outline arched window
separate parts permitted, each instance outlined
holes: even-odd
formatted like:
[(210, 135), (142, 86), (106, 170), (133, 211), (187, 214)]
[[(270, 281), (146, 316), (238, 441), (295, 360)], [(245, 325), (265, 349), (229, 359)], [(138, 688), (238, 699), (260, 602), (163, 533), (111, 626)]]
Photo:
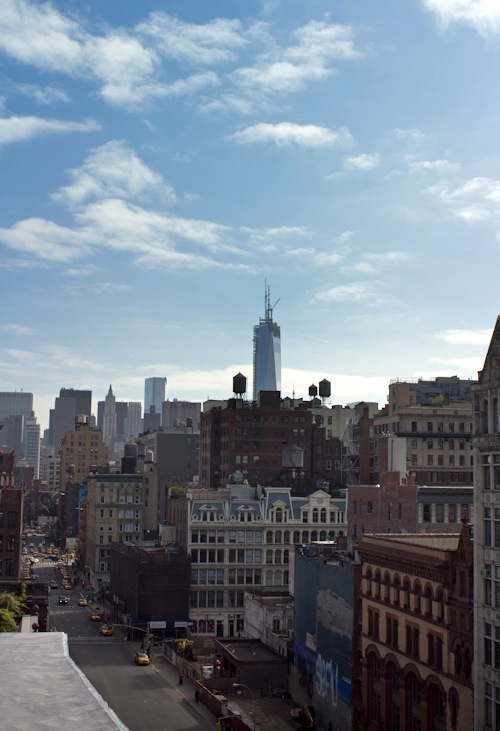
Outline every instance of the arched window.
[(298, 545), (300, 542), (300, 531), (297, 531), (297, 530), (293, 532), (293, 543), (294, 545)]
[(453, 439), (449, 439), (449, 441), (448, 445), (450, 450), (454, 450), (455, 448), (455, 440)]
[(312, 522), (314, 523), (318, 523), (319, 517), (318, 519), (319, 513), (317, 508), (314, 508), (312, 511)]
[(498, 399), (494, 398), (492, 405), (493, 429), (494, 434), (499, 432), (499, 409), (498, 411), (499, 404)]
[(283, 535), (283, 543), (286, 545), (290, 544), (290, 531), (286, 530)]
[(327, 539), (327, 533), (325, 530), (321, 530), (319, 534), (319, 540), (322, 541), (326, 541)]
[(482, 432), (484, 434), (489, 433), (489, 405), (486, 399), (482, 401), (481, 410)]
[(398, 576), (396, 576), (395, 578), (394, 576), (393, 587), (393, 601), (395, 605), (399, 606), (400, 604), (400, 580)]
[(279, 530), (275, 532), (274, 537), (274, 543), (277, 544), (282, 544), (282, 531)]
[(309, 542), (309, 532), (307, 531), (302, 531), (302, 543), (304, 544), (308, 544)]
[(432, 608), (433, 594), (431, 586), (427, 586), (425, 590), (425, 606), (424, 610), (426, 617), (432, 617)]
[(288, 564), (289, 562), (289, 550), (287, 549), (286, 548), (283, 552), (283, 562), (284, 564)]
[(395, 663), (389, 662), (387, 666), (386, 676), (388, 692), (387, 695), (387, 703), (386, 726), (387, 731), (401, 731), (401, 709), (400, 686), (400, 673)]
[(275, 552), (274, 563), (277, 564), (281, 564), (282, 562), (282, 553), (281, 549), (277, 549)]
[(268, 564), (272, 564), (273, 562), (273, 551), (270, 549), (269, 548), (266, 552), (266, 563)]
[(408, 578), (405, 578), (405, 579), (403, 583), (403, 605), (405, 609), (409, 609), (410, 607), (410, 599), (411, 593), (410, 582)]
[(368, 716), (371, 721), (379, 722), (381, 717), (381, 666), (379, 658), (374, 653), (370, 653), (367, 659), (368, 663), (368, 691), (367, 695), (368, 707)]
[(312, 531), (311, 532), (311, 542), (317, 541), (318, 539), (318, 531), (314, 530)]
[(380, 571), (377, 570), (375, 574), (375, 597), (380, 600), (381, 594), (381, 576)]
[(459, 705), (459, 697), (457, 692), (455, 688), (451, 688), (449, 692), (450, 719), (450, 721), (452, 728), (456, 728), (458, 723)]
[(428, 727), (429, 731), (445, 731), (445, 697), (443, 691), (434, 683), (430, 683), (428, 690)]
[(436, 596), (437, 610), (437, 621), (444, 622), (445, 618), (445, 607), (444, 592), (441, 590), (439, 590)]
[(283, 517), (283, 508), (279, 507), (275, 509), (275, 521), (276, 523), (280, 523), (284, 522)]
[(411, 671), (406, 678), (406, 722), (404, 728), (412, 731), (416, 731), (422, 728), (422, 713), (421, 688), (419, 678)]
[(271, 570), (267, 570), (266, 573), (266, 586), (272, 586), (273, 580), (273, 573)]
[(275, 573), (274, 578), (274, 585), (277, 586), (282, 586), (282, 572), (281, 570), (277, 570)]
[(367, 596), (371, 596), (372, 592), (372, 572), (371, 568), (368, 568), (366, 574), (365, 578), (366, 582), (366, 594)]
[(273, 531), (266, 531), (266, 543), (268, 544), (272, 544), (273, 542)]
[(390, 576), (387, 572), (384, 577), (384, 594), (383, 599), (386, 603), (390, 601), (390, 589), (391, 583)]
[(420, 613), (421, 611), (421, 586), (419, 582), (417, 581), (414, 585), (414, 612), (416, 613)]
[(322, 508), (320, 512), (320, 522), (322, 523), (326, 523), (327, 521), (327, 510), (324, 508)]

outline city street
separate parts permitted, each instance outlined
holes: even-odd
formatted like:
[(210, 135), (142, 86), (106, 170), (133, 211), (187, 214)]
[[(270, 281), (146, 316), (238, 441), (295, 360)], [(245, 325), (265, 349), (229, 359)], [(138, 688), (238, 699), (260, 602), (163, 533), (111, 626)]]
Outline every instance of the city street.
[[(201, 705), (195, 704), (194, 689), (189, 682), (179, 687), (177, 673), (158, 652), (153, 657), (153, 663), (147, 666), (137, 666), (134, 662), (134, 652), (140, 648), (140, 641), (129, 642), (124, 639), (124, 630), (119, 630), (114, 636), (106, 637), (99, 634), (100, 623), (89, 620), (90, 607), (80, 607), (77, 603), (81, 593), (78, 589), (67, 591), (52, 589), (49, 600), (50, 625), (68, 634), (70, 656), (105, 700), (131, 731), (143, 731), (148, 728), (157, 731), (206, 731), (215, 727), (215, 718)], [(41, 580), (51, 581), (55, 577), (61, 577), (47, 561), (36, 567)], [(58, 605), (59, 594), (68, 596), (68, 605)]]

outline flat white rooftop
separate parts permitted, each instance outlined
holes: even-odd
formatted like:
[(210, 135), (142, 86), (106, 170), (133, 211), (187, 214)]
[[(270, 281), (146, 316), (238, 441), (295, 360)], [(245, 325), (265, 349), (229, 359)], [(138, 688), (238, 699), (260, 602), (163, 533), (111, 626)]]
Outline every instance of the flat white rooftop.
[(3, 727), (17, 731), (52, 731), (56, 729), (84, 729), (88, 731), (128, 731), (124, 725), (69, 656), (67, 634), (60, 632), (41, 633), (0, 633), (0, 664), (2, 668), (2, 678), (0, 688), (0, 722)]

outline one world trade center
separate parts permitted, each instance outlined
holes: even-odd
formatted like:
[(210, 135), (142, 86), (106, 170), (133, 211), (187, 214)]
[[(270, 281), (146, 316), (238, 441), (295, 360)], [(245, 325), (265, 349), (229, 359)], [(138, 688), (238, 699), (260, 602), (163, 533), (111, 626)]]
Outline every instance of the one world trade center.
[(253, 400), (257, 400), (260, 391), (281, 391), (281, 351), (280, 328), (273, 320), (273, 310), (279, 300), (271, 308), (270, 299), (270, 288), (265, 286), (265, 317), (259, 319), (259, 324), (254, 327), (253, 352)]

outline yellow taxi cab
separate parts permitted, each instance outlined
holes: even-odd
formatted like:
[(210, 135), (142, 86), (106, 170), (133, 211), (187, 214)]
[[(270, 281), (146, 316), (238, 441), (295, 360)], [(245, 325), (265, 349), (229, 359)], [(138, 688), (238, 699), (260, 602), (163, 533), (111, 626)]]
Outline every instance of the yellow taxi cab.
[(92, 621), (102, 621), (103, 617), (101, 613), (95, 612), (93, 612), (89, 614), (89, 619)]
[(110, 636), (114, 634), (115, 632), (115, 627), (112, 625), (106, 624), (104, 624), (100, 626), (99, 631), (101, 635), (106, 636)]
[(148, 654), (144, 651), (137, 651), (135, 654), (134, 659), (135, 663), (139, 665), (149, 665), (152, 660)]
[(88, 601), (84, 598), (83, 597), (78, 600), (78, 606), (85, 607), (89, 606), (88, 605)]

